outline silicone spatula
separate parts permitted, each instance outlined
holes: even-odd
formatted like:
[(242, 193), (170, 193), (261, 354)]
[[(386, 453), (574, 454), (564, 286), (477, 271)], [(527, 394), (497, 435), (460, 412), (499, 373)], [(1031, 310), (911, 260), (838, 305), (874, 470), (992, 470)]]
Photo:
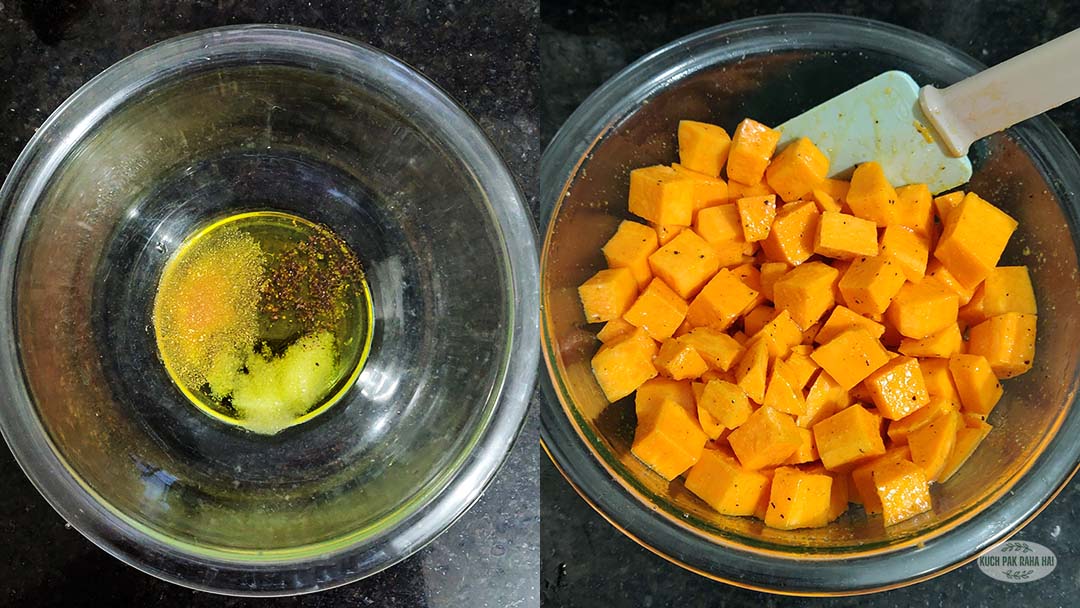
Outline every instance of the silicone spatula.
[(1080, 96), (1080, 30), (1076, 30), (945, 88), (920, 87), (912, 77), (901, 71), (888, 71), (778, 126), (782, 134), (778, 149), (795, 138), (808, 137), (829, 157), (832, 175), (845, 175), (854, 165), (871, 160), (880, 162), (891, 184), (927, 183), (934, 194), (959, 186), (969, 180), (973, 169), (966, 153), (973, 142)]

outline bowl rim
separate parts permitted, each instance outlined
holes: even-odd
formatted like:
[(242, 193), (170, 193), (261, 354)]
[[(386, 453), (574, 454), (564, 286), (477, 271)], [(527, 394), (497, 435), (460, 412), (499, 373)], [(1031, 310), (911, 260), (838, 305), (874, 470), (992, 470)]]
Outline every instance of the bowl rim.
[[(592, 508), (628, 537), (665, 559), (704, 576), (745, 588), (791, 595), (854, 595), (899, 587), (928, 579), (963, 565), (994, 544), (1019, 530), (1055, 497), (1080, 467), (1080, 449), (1061, 445), (1069, 432), (1080, 430), (1080, 412), (1076, 411), (1075, 377), (1068, 406), (1059, 413), (1031, 459), (1002, 486), (991, 501), (934, 531), (932, 537), (916, 537), (879, 555), (845, 555), (814, 559), (709, 539), (677, 517), (652, 504), (608, 462), (596, 453), (597, 447), (581, 428), (580, 416), (560, 378), (554, 341), (545, 307), (542, 346), (547, 373), (542, 381), (541, 436), (542, 446), (562, 475)], [(986, 66), (940, 41), (902, 27), (864, 18), (833, 15), (797, 13), (739, 20), (698, 31), (654, 50), (614, 75), (589, 96), (565, 122), (546, 149), (541, 159), (541, 221), (545, 229), (541, 263), (541, 285), (547, 285), (546, 268), (555, 221), (563, 200), (592, 149), (643, 100), (665, 86), (701, 69), (692, 64), (714, 47), (733, 44), (745, 53), (761, 53), (763, 48), (749, 48), (756, 37), (783, 43), (784, 51), (815, 45), (804, 41), (810, 35), (861, 35), (859, 47), (879, 49), (897, 44), (916, 45), (961, 75), (972, 74)], [(1041, 116), (1011, 129), (1039, 153), (1040, 168), (1052, 175), (1067, 166), (1072, 175), (1080, 174), (1080, 159), (1071, 145), (1047, 117)], [(820, 570), (842, 563), (846, 580), (836, 586), (821, 575), (810, 581), (796, 575), (809, 564)], [(1005, 527), (980, 531), (977, 515), (1007, 511), (1006, 506), (1016, 506)], [(1058, 197), (1076, 235), (1079, 197), (1073, 192)], [(874, 579), (859, 575), (854, 565), (863, 570), (897, 570), (899, 575)], [(1044, 455), (1064, 449), (1072, 456), (1053, 463)], [(960, 538), (965, 549), (949, 551), (943, 540)], [(768, 576), (748, 576), (755, 568), (763, 570)], [(711, 560), (694, 551), (714, 552)], [(1020, 496), (1038, 496), (1038, 501), (1020, 500)], [(547, 287), (541, 287), (544, 304), (548, 297)]]
[[(538, 373), (539, 350), (539, 277), (536, 230), (523, 193), (497, 150), (469, 113), (442, 88), (403, 61), (382, 50), (343, 36), (311, 28), (269, 24), (253, 24), (206, 29), (164, 40), (125, 57), (86, 82), (53, 111), (19, 154), (0, 190), (0, 290), (0, 416), (0, 431), (20, 468), (53, 509), (94, 544), (125, 563), (163, 580), (201, 591), (238, 596), (284, 596), (313, 592), (344, 585), (380, 572), (419, 551), (447, 529), (477, 501), (506, 460), (524, 424)], [(230, 561), (165, 546), (100, 502), (59, 455), (36, 415), (27, 390), (15, 337), (13, 288), (19, 244), (38, 192), (73, 144), (113, 108), (160, 79), (191, 63), (238, 52), (268, 50), (285, 53), (319, 52), (324, 63), (349, 76), (369, 78), (382, 84), (390, 94), (411, 96), (479, 186), (502, 250), (508, 323), (504, 355), (482, 416), (471, 444), (437, 486), (377, 537), (355, 539), (322, 554), (292, 561)]]

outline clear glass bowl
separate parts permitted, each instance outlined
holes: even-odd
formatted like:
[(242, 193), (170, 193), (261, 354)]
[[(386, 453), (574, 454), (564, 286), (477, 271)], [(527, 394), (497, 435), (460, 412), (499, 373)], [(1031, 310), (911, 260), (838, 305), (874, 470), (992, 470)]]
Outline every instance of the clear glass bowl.
[[(521, 194), (497, 153), (464, 111), (430, 81), (376, 49), (325, 34), (293, 28), (254, 26), (204, 31), (158, 44), (114, 65), (76, 92), (42, 126), (19, 157), (0, 194), (0, 427), (18, 461), (48, 501), (74, 526), (108, 552), (147, 572), (194, 588), (236, 594), (290, 594), (334, 586), (372, 574), (417, 551), (473, 504), (501, 464), (523, 421), (538, 365), (538, 274), (535, 233)], [(184, 237), (214, 218), (258, 208), (290, 212), (329, 226), (359, 253), (374, 301), (375, 326), (370, 356), (352, 390), (322, 415), (274, 436), (253, 435), (196, 411), (169, 379), (158, 358), (150, 317), (154, 289), (165, 261)]]
[(915, 32), (869, 20), (819, 15), (790, 15), (740, 21), (692, 34), (644, 57), (601, 86), (566, 122), (542, 157), (541, 192), (548, 227), (541, 260), (542, 344), (550, 378), (547, 403), (541, 413), (542, 439), (554, 462), (581, 495), (614, 525), (647, 548), (690, 570), (740, 586), (789, 594), (849, 594), (885, 589), (915, 582), (955, 568), (1024, 525), (1064, 486), (1080, 462), (1080, 412), (1074, 404), (1077, 395), (1080, 313), (1077, 252), (1080, 217), (1080, 158), (1049, 119), (1041, 116), (978, 143), (970, 154), (976, 171), (968, 187), (1005, 209), (1021, 222), (1002, 262), (1030, 265), (1040, 308), (1037, 361), (1032, 372), (1006, 383), (1006, 394), (989, 419), (995, 429), (961, 472), (933, 491), (934, 511), (889, 528), (855, 509), (827, 528), (787, 532), (765, 528), (758, 520), (719, 516), (676, 481), (669, 484), (638, 461), (629, 451), (635, 420), (630, 399), (608, 406), (591, 375), (590, 359), (597, 347), (594, 327), (586, 326), (575, 288), (604, 264), (599, 249), (625, 217), (629, 170), (639, 166), (676, 161), (675, 129), (680, 118), (701, 120), (731, 127), (746, 115), (774, 125), (888, 69), (906, 70), (920, 83), (950, 84), (984, 67), (958, 51)]

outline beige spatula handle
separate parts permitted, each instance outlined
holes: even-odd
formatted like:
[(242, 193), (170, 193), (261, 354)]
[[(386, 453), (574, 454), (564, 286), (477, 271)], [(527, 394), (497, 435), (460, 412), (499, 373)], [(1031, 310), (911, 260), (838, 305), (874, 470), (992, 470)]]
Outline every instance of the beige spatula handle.
[(920, 105), (951, 153), (956, 156), (966, 156), (970, 143), (1072, 100), (1080, 97), (1080, 30), (1075, 30), (1018, 56), (943, 89), (927, 85), (920, 91)]

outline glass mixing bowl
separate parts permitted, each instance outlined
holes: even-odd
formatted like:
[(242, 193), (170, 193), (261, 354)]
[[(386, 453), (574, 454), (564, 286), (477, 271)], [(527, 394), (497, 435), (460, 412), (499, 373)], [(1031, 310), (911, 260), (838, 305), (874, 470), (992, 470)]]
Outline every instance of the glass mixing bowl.
[(1080, 315), (1077, 250), (1080, 233), (1080, 158), (1048, 118), (1040, 117), (982, 141), (971, 152), (975, 173), (968, 187), (1011, 213), (1020, 223), (1002, 263), (1030, 265), (1039, 303), (1038, 356), (1032, 371), (1005, 384), (1005, 395), (989, 419), (995, 429), (961, 471), (933, 491), (933, 511), (887, 529), (857, 509), (826, 528), (788, 532), (766, 529), (758, 520), (719, 516), (677, 482), (668, 483), (639, 462), (629, 451), (636, 420), (630, 399), (608, 406), (592, 376), (589, 360), (597, 348), (593, 327), (586, 325), (575, 288), (605, 264), (599, 249), (625, 217), (629, 171), (635, 167), (677, 161), (675, 134), (679, 119), (702, 120), (731, 128), (745, 116), (775, 125), (884, 71), (900, 68), (922, 83), (950, 84), (983, 67), (955, 49), (913, 32), (868, 20), (826, 16), (794, 15), (740, 21), (699, 32), (649, 54), (605, 83), (566, 122), (542, 157), (541, 195), (548, 218), (541, 263), (542, 344), (551, 381), (541, 419), (543, 444), (569, 481), (606, 519), (647, 548), (688, 569), (735, 585), (790, 594), (860, 593), (903, 585), (953, 569), (1024, 525), (1063, 487), (1080, 462), (1080, 412), (1074, 403), (1077, 394)]
[[(0, 426), (17, 460), (48, 501), (75, 527), (111, 554), (154, 575), (199, 589), (238, 594), (288, 594), (334, 586), (372, 574), (420, 549), (472, 505), (499, 468), (523, 421), (538, 364), (538, 276), (534, 232), (521, 194), (496, 152), (465, 112), (431, 82), (379, 50), (311, 30), (254, 26), (200, 32), (151, 47), (109, 68), (61, 105), (31, 139), (3, 186), (0, 233)], [(158, 357), (150, 316), (154, 290), (164, 264), (183, 238), (216, 217), (256, 209), (286, 211), (329, 226), (358, 253), (370, 284), (375, 320), (370, 357), (351, 390), (325, 413), (274, 436), (255, 435), (210, 418), (191, 405), (166, 375)]]

